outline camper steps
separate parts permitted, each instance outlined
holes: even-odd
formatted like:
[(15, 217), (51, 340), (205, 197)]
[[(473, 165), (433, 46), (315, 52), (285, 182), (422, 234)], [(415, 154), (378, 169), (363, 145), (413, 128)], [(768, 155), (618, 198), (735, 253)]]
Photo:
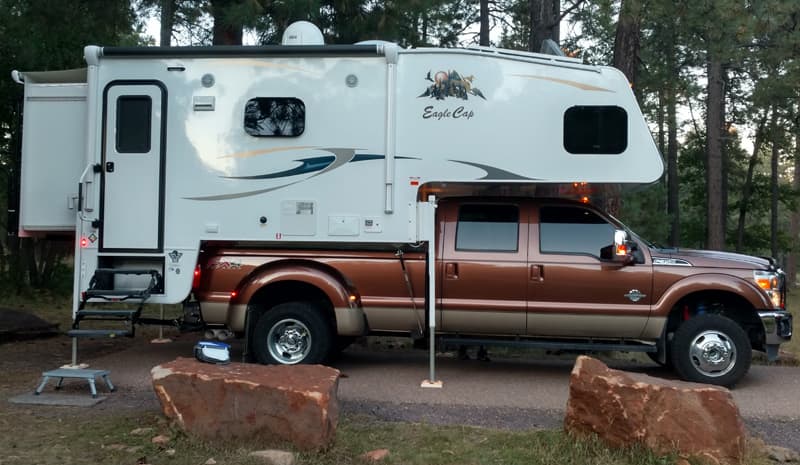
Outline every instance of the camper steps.
[[(135, 325), (140, 322), (140, 317), (144, 304), (155, 290), (161, 286), (162, 277), (159, 271), (146, 269), (119, 269), (101, 268), (96, 270), (90, 281), (88, 289), (82, 293), (79, 309), (75, 313), (72, 329), (66, 332), (68, 336), (77, 338), (84, 337), (133, 337), (135, 333)], [(105, 308), (86, 308), (87, 304), (98, 303), (91, 300), (96, 299), (114, 302), (121, 302), (131, 300), (136, 304), (136, 308), (109, 309)], [(80, 327), (87, 322), (107, 322), (118, 325), (123, 322), (125, 327), (107, 328), (93, 328)], [(121, 276), (137, 276), (144, 274), (145, 278), (114, 279)], [(115, 288), (117, 284), (136, 288)]]

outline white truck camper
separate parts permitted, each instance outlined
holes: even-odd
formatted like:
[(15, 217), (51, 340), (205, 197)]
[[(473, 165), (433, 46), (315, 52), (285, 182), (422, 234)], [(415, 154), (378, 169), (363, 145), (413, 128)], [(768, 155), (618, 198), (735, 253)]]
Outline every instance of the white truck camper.
[(199, 250), (207, 243), (220, 242), (260, 244), (416, 244), (434, 241), (435, 198), (451, 189), (471, 192), (524, 189), (543, 183), (651, 183), (662, 175), (663, 163), (625, 76), (613, 67), (590, 66), (572, 58), (481, 47), (404, 49), (385, 41), (350, 45), (324, 45), (314, 25), (294, 24), (281, 45), (257, 47), (85, 47), (86, 69), (51, 72), (13, 72), (14, 79), (25, 86), (19, 234), (24, 235), (75, 234), (74, 321), (70, 336), (131, 335), (133, 327), (120, 331), (80, 329), (80, 320), (109, 317), (141, 322), (140, 311), (85, 310), (86, 303), (105, 301), (180, 303), (189, 297)]

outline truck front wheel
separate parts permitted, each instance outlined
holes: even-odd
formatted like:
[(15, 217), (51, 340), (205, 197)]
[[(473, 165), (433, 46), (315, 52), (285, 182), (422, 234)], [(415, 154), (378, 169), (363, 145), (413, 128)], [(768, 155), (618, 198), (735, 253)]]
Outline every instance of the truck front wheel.
[(715, 314), (698, 315), (686, 321), (675, 332), (671, 347), (672, 364), (683, 380), (732, 387), (748, 372), (751, 363), (752, 349), (748, 337), (742, 328), (731, 319)]
[(305, 302), (290, 302), (275, 306), (259, 318), (253, 333), (253, 351), (258, 362), (264, 364), (312, 364), (323, 363), (328, 357), (331, 351), (333, 338), (331, 326), (315, 306)]

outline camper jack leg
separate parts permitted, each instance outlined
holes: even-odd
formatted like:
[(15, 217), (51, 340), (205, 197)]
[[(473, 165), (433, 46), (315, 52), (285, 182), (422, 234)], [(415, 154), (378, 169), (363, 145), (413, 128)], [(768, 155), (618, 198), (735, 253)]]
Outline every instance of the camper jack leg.
[(435, 278), (436, 253), (435, 240), (436, 200), (435, 196), (429, 196), (427, 202), (418, 204), (422, 214), (420, 220), (422, 227), (422, 231), (428, 241), (427, 264), (428, 295), (427, 298), (428, 304), (429, 336), (429, 378), (422, 381), (421, 388), (442, 388), (444, 383), (440, 380), (436, 381), (435, 372), (435, 338), (436, 314), (435, 310), (436, 304), (435, 297), (436, 293)]

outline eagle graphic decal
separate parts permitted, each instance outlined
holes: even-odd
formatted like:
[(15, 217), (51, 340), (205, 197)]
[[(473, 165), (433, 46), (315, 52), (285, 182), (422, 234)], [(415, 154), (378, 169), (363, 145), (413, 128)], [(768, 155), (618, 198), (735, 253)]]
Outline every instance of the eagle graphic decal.
[(425, 97), (434, 98), (438, 100), (443, 100), (448, 97), (453, 97), (465, 100), (471, 95), (486, 99), (482, 92), (477, 88), (473, 86), (474, 75), (462, 77), (456, 70), (448, 71), (437, 71), (432, 78), (430, 70), (424, 79), (433, 83), (418, 97)]

